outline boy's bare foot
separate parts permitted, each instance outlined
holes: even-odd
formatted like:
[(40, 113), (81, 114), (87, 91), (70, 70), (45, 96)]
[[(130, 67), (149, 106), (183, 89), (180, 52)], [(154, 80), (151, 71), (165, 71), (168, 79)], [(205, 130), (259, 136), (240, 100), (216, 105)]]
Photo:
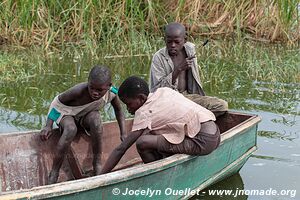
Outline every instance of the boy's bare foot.
[(59, 172), (51, 171), (48, 178), (48, 184), (53, 184), (57, 182), (59, 174)]

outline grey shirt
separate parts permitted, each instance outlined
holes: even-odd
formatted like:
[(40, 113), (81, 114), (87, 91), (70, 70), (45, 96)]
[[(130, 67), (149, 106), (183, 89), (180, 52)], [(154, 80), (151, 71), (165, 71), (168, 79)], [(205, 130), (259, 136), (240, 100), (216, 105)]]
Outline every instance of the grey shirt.
[[(153, 92), (158, 88), (163, 87), (168, 87), (177, 90), (178, 84), (178, 78), (173, 85), (172, 82), (172, 74), (174, 70), (174, 65), (171, 58), (168, 53), (166, 46), (155, 53), (152, 60), (150, 71), (150, 91)], [(187, 92), (190, 94), (198, 94), (204, 96), (206, 96), (202, 88), (200, 80), (199, 71), (196, 58), (194, 58), (192, 67), (188, 70), (187, 75)], [(188, 57), (192, 57), (196, 53), (194, 44), (187, 41), (184, 45), (185, 50)]]

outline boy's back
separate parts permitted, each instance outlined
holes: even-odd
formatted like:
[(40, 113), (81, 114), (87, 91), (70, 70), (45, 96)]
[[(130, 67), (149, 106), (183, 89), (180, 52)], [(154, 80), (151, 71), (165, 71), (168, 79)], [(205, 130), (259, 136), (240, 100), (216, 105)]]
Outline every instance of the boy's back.
[(126, 79), (121, 85), (119, 89), (118, 95), (123, 103), (125, 103), (129, 112), (135, 115), (133, 124), (132, 131), (124, 141), (112, 152), (102, 170), (102, 173), (109, 172), (118, 162), (130, 146), (135, 142), (138, 151), (144, 163), (150, 162), (178, 153), (183, 153), (191, 155), (205, 155), (210, 153), (217, 148), (220, 142), (220, 132), (215, 122), (215, 117), (213, 113), (186, 98), (181, 94), (169, 88), (159, 88), (153, 93), (149, 93), (149, 89), (147, 84), (143, 79), (133, 76)]

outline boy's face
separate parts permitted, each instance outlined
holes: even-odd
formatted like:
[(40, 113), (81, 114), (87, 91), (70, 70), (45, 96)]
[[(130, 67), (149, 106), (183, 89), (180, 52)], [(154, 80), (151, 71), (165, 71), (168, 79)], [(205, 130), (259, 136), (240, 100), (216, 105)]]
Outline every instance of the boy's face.
[(104, 96), (106, 92), (110, 89), (111, 85), (111, 83), (112, 82), (108, 81), (104, 83), (99, 83), (99, 81), (95, 80), (89, 80), (88, 83), (88, 89), (90, 97), (94, 100), (97, 100)]
[(136, 96), (138, 97), (131, 98), (127, 97), (122, 97), (121, 100), (124, 104), (126, 104), (128, 112), (133, 115), (134, 115), (137, 110), (144, 104), (147, 98), (146, 96), (146, 99), (140, 95)]
[(174, 56), (178, 55), (178, 54), (183, 48), (184, 43), (186, 42), (185, 37), (185, 35), (179, 30), (174, 30), (166, 32), (165, 37), (165, 41), (168, 52), (170, 56)]

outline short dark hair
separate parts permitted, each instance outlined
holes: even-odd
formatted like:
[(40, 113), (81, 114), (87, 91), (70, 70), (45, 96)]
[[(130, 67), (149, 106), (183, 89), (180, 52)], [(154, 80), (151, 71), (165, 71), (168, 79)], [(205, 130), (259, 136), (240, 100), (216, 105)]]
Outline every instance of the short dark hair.
[(111, 79), (111, 72), (109, 68), (107, 66), (103, 65), (95, 65), (90, 71), (88, 79), (89, 81), (91, 80), (95, 80), (101, 83), (105, 83), (109, 81), (110, 83)]
[(186, 30), (185, 26), (184, 26), (181, 24), (177, 22), (173, 22), (168, 24), (165, 26), (165, 35), (170, 32), (177, 30), (179, 30), (181, 34), (185, 37), (186, 35)]
[(119, 88), (118, 94), (120, 98), (126, 97), (129, 98), (133, 98), (137, 96), (139, 94), (143, 94), (147, 96), (148, 96), (149, 92), (149, 88), (147, 82), (144, 80), (136, 76), (131, 76), (124, 80), (123, 82)]

